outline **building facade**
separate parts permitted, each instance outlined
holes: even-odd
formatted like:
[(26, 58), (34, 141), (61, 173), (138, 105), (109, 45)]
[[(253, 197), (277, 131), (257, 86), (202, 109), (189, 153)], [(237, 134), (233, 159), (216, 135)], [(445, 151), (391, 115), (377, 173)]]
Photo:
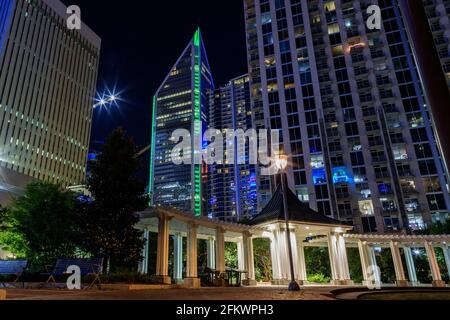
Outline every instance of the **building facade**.
[[(214, 85), (200, 31), (198, 29), (195, 34), (157, 91), (154, 97), (152, 124), (150, 181), (149, 185), (151, 204), (155, 206), (163, 206), (176, 208), (187, 212), (191, 212), (198, 216), (204, 215), (206, 211), (205, 202), (205, 167), (197, 161), (202, 152), (195, 152), (203, 147), (202, 137), (207, 127), (207, 118), (208, 92), (214, 89)], [(183, 129), (190, 133), (191, 142), (189, 150), (184, 155), (188, 163), (178, 165), (174, 164), (172, 156), (172, 149), (184, 139), (171, 139), (174, 131)]]
[[(449, 216), (450, 200), (445, 175), (414, 60), (408, 41), (401, 13), (396, 0), (365, 1), (279, 0), (244, 0), (253, 121), (255, 128), (281, 129), (285, 152), (291, 156), (288, 180), (290, 188), (295, 191), (300, 199), (325, 215), (352, 222), (360, 232), (381, 233), (399, 231), (408, 224), (411, 229), (420, 229)], [(273, 178), (261, 176), (258, 180), (258, 201), (260, 209), (266, 204), (275, 188)], [(424, 1), (430, 11), (442, 17), (431, 22), (444, 31), (448, 17), (443, 17), (442, 12), (448, 12), (446, 1)], [(366, 25), (368, 17), (367, 7), (375, 3), (381, 8), (382, 18), (381, 30), (369, 30)], [(438, 49), (444, 60), (448, 55), (448, 45)], [(436, 35), (437, 41), (448, 41), (445, 31)], [(439, 2), (437, 7), (430, 3)], [(442, 59), (445, 70), (447, 63)]]
[[(249, 145), (229, 144), (226, 138), (235, 136), (234, 133), (238, 130), (245, 132), (252, 128), (249, 76), (246, 75), (233, 79), (227, 84), (211, 92), (209, 102), (209, 112), (208, 127), (214, 129), (220, 130), (223, 136), (223, 148), (215, 151), (226, 155), (222, 162), (209, 165), (207, 178), (208, 192), (208, 216), (230, 221), (239, 221), (243, 219), (252, 217), (257, 213), (256, 176), (255, 166), (249, 163), (248, 151)], [(246, 155), (245, 159), (238, 159), (240, 152)], [(234, 148), (233, 152), (229, 153), (227, 148)], [(228, 158), (231, 154), (233, 158), (233, 162)]]
[(440, 57), (442, 66), (447, 79), (448, 85), (450, 89), (450, 49), (449, 51), (450, 43), (450, 0), (422, 0), (428, 17), (431, 31), (432, 31), (437, 51)]
[[(0, 189), (14, 194), (19, 193), (26, 183), (33, 179), (56, 182), (66, 186), (80, 184), (84, 181), (91, 128), (92, 108), (94, 99), (101, 41), (99, 37), (82, 23), (81, 30), (68, 30), (66, 24), (67, 15), (65, 6), (59, 0), (1, 0), (0, 5), (0, 170), (1, 174)], [(2, 201), (9, 197), (3, 193)]]

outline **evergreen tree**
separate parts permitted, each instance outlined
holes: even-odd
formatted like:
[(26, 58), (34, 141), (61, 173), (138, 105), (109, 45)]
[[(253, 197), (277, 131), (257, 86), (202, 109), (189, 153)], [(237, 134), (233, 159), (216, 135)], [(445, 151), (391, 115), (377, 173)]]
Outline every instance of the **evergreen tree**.
[(137, 212), (144, 210), (148, 202), (147, 198), (144, 194), (146, 185), (136, 177), (136, 173), (140, 166), (140, 161), (135, 157), (136, 149), (133, 141), (122, 128), (115, 129), (105, 143), (97, 160), (93, 161), (91, 165), (91, 173), (87, 180), (89, 189), (94, 201), (80, 205), (78, 212), (79, 239), (80, 247), (94, 255), (106, 258), (111, 271), (135, 269), (142, 258), (142, 250), (144, 243), (142, 232), (134, 228), (139, 220)]

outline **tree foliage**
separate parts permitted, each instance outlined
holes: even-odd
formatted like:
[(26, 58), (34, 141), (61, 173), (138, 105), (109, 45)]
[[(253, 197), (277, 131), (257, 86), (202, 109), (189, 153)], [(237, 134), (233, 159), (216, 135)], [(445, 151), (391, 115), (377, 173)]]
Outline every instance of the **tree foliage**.
[(449, 235), (450, 233), (450, 219), (448, 219), (444, 222), (438, 221), (429, 228), (421, 231), (418, 233), (425, 235)]
[(102, 256), (109, 260), (110, 271), (118, 270), (135, 269), (138, 263), (142, 258), (142, 250), (144, 243), (141, 232), (134, 227), (140, 220), (136, 213), (145, 209), (148, 199), (144, 196), (145, 184), (136, 178), (136, 173), (140, 167), (140, 160), (135, 157), (136, 149), (133, 140), (127, 136), (123, 129), (119, 128), (112, 132), (103, 147), (98, 159), (93, 162), (91, 168), (91, 174), (88, 178), (88, 188), (92, 194), (93, 201), (85, 204), (78, 210), (77, 221), (79, 236), (79, 244), (82, 248), (96, 256)]
[(267, 282), (271, 281), (273, 277), (272, 272), (272, 267), (270, 247), (270, 240), (268, 239), (258, 238), (253, 240), (254, 253), (255, 275), (257, 281)]
[(237, 245), (236, 243), (226, 242), (225, 245), (225, 263), (227, 267), (233, 269), (237, 269), (238, 267), (238, 250)]
[(327, 247), (304, 247), (305, 255), (305, 261), (308, 279), (311, 282), (315, 282), (319, 279), (323, 280), (320, 282), (329, 282), (331, 278), (331, 272), (330, 261)]
[(0, 220), (1, 229), (0, 238), (0, 244), (7, 250), (19, 257), (26, 257), (32, 264), (41, 266), (54, 263), (56, 259), (73, 255), (75, 251), (75, 229), (73, 223), (73, 212), (76, 202), (75, 193), (62, 189), (60, 185), (44, 182), (36, 181), (29, 184), (26, 188), (24, 195), (13, 202), (9, 210), (1, 209)]

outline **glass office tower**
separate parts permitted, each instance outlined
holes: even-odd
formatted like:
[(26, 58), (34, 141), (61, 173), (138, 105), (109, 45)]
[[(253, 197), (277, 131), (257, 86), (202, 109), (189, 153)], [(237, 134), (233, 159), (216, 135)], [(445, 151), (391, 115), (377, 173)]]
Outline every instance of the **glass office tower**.
[[(210, 99), (208, 127), (222, 131), (223, 139), (223, 149), (216, 152), (226, 152), (226, 156), (232, 154), (234, 158), (231, 164), (227, 157), (221, 163), (213, 164), (208, 167), (208, 216), (230, 221), (237, 221), (254, 216), (257, 212), (256, 189), (256, 173), (254, 165), (249, 164), (248, 154), (249, 144), (240, 146), (236, 143), (232, 145), (228, 144), (229, 148), (235, 148), (233, 153), (227, 152), (226, 129), (234, 131), (241, 129), (245, 132), (252, 127), (249, 77), (246, 75), (233, 79), (227, 84), (211, 92)], [(238, 163), (238, 148), (245, 152), (245, 163)]]
[(67, 15), (65, 6), (59, 0), (0, 0), (0, 203), (8, 202), (12, 196), (20, 195), (24, 187), (30, 180), (35, 179), (60, 183), (65, 186), (78, 185), (84, 182), (89, 144), (101, 41), (99, 37), (83, 23), (81, 30), (68, 30), (66, 24)]
[[(365, 1), (281, 0), (244, 0), (253, 120), (256, 128), (282, 129), (284, 149), (291, 157), (292, 165), (289, 169), (288, 183), (302, 201), (308, 202), (311, 207), (327, 215), (354, 223), (358, 232), (399, 232), (407, 222), (412, 229), (420, 229), (448, 216), (450, 201), (446, 178), (416, 68), (399, 8), (396, 0)], [(366, 26), (368, 5), (378, 4), (382, 11), (382, 30), (369, 30)], [(273, 179), (261, 176), (258, 180), (259, 208), (263, 206), (275, 188)], [(448, 12), (448, 4), (444, 1), (435, 0), (442, 5), (434, 7), (435, 13), (443, 18), (431, 22), (447, 29), (442, 12)], [(448, 56), (448, 46), (439, 49), (442, 58)], [(433, 11), (429, 1), (424, 1), (429, 11)], [(438, 36), (438, 41), (449, 41)]]
[[(197, 30), (193, 37), (157, 91), (154, 97), (152, 124), (150, 181), (149, 185), (151, 204), (157, 206), (173, 207), (186, 212), (191, 212), (197, 216), (204, 215), (206, 211), (204, 204), (205, 200), (205, 190), (204, 185), (205, 167), (200, 164), (195, 164), (194, 158), (199, 154), (194, 154), (195, 146), (203, 146), (202, 133), (206, 130), (207, 118), (208, 92), (214, 89), (214, 86), (200, 30)], [(191, 142), (192, 164), (175, 165), (172, 160), (172, 151), (179, 142), (171, 139), (172, 133), (179, 129), (185, 129), (191, 133)]]

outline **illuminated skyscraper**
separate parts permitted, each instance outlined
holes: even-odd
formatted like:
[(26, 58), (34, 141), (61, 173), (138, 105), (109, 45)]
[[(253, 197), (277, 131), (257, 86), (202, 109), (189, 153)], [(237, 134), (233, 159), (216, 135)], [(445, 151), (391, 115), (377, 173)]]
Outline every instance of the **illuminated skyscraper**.
[[(394, 232), (406, 227), (407, 220), (411, 229), (418, 229), (449, 216), (450, 200), (446, 178), (427, 108), (401, 12), (396, 0), (363, 1), (281, 0), (244, 0), (246, 20), (247, 42), (253, 120), (256, 128), (280, 129), (285, 150), (292, 158), (287, 178), (290, 188), (296, 192), (299, 198), (321, 213), (354, 223), (359, 232)], [(447, 38), (449, 4), (447, 0), (424, 1), (435, 36), (444, 71), (448, 72), (449, 47)], [(261, 176), (258, 180), (259, 207), (263, 207), (277, 186), (273, 179)], [(368, 5), (380, 5), (382, 16), (382, 30), (369, 30), (366, 26)]]
[(193, 163), (196, 155), (191, 156), (193, 164), (175, 165), (172, 160), (171, 151), (179, 141), (171, 140), (172, 133), (179, 129), (185, 129), (191, 133), (191, 150), (196, 150), (195, 145), (202, 147), (202, 133), (206, 130), (207, 118), (208, 92), (214, 89), (214, 86), (200, 30), (197, 30), (193, 37), (159, 88), (154, 96), (151, 151), (150, 183), (149, 188), (152, 205), (172, 207), (200, 216), (206, 212), (204, 204), (205, 199), (204, 195), (205, 189), (202, 182), (204, 174), (202, 165)]
[(10, 194), (16, 195), (21, 193), (25, 184), (34, 178), (46, 181), (58, 182), (65, 186), (80, 184), (84, 181), (91, 126), (93, 100), (95, 91), (101, 39), (83, 23), (80, 30), (68, 30), (66, 24), (67, 15), (65, 6), (59, 0), (0, 0), (0, 191), (0, 202), (10, 201)]
[[(256, 175), (255, 166), (248, 163), (249, 147), (248, 143), (244, 146), (239, 146), (236, 142), (228, 146), (235, 149), (233, 153), (234, 158), (232, 165), (226, 157), (222, 163), (210, 165), (208, 169), (208, 215), (211, 217), (234, 221), (238, 221), (244, 218), (249, 218), (253, 216), (257, 213)], [(217, 89), (211, 93), (209, 111), (209, 117), (208, 126), (221, 131), (224, 137), (223, 144), (223, 151), (227, 151), (227, 142), (225, 132), (229, 128), (233, 133), (236, 129), (245, 131), (252, 129), (252, 125), (249, 78), (247, 74), (240, 77), (233, 79), (227, 84)], [(245, 148), (245, 163), (238, 163), (238, 148)]]

